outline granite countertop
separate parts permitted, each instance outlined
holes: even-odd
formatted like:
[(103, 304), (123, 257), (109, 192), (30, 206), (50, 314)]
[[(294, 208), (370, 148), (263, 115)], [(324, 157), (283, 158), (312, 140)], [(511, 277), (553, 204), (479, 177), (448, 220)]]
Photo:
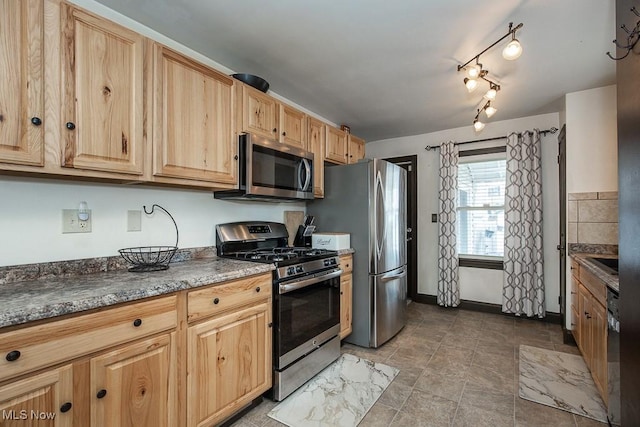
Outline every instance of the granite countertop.
[(610, 288), (619, 294), (619, 279), (618, 275), (613, 275), (608, 271), (600, 267), (600, 265), (593, 262), (589, 259), (594, 257), (603, 258), (617, 258), (617, 255), (611, 255), (587, 253), (574, 253), (570, 255), (582, 266), (592, 273), (606, 284)]
[(344, 255), (351, 254), (355, 253), (355, 250), (353, 248), (350, 248), (346, 249), (342, 249), (337, 251), (338, 253), (338, 255)]
[(43, 278), (2, 284), (0, 288), (0, 328), (53, 317), (107, 306), (175, 292), (271, 271), (275, 268), (273, 264), (265, 264), (212, 257), (172, 263), (169, 270), (144, 273), (135, 273), (124, 270), (109, 271), (66, 277)]

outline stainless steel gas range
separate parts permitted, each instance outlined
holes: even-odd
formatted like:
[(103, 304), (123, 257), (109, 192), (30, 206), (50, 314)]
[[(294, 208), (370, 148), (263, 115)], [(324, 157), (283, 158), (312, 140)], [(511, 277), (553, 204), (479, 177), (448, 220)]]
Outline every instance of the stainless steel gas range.
[(276, 267), (273, 276), (273, 399), (279, 401), (286, 397), (340, 356), (340, 341), (338, 335), (340, 328), (340, 274), (338, 252), (318, 249), (287, 247), (288, 235), (284, 224), (272, 222), (252, 222), (222, 223), (216, 227), (216, 243), (218, 256), (234, 258), (254, 262), (273, 263)]

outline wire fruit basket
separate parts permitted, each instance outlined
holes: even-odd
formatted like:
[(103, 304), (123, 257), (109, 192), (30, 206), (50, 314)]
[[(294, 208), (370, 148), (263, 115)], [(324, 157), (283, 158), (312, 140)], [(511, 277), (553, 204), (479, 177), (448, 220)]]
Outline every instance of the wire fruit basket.
[(127, 271), (134, 272), (144, 272), (159, 271), (168, 269), (171, 260), (177, 251), (178, 240), (179, 236), (177, 224), (171, 214), (166, 209), (156, 204), (152, 204), (151, 211), (147, 211), (146, 206), (143, 206), (144, 212), (149, 215), (154, 213), (156, 207), (165, 212), (171, 219), (174, 225), (176, 232), (176, 241), (175, 246), (149, 246), (125, 248), (118, 251), (123, 258), (132, 265)]

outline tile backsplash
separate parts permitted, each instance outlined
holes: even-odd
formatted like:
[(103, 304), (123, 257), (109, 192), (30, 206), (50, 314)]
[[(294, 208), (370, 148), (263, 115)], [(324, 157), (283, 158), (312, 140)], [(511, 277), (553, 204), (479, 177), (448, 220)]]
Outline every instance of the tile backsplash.
[(593, 244), (603, 244), (618, 245), (618, 192), (588, 192), (586, 193), (569, 193), (567, 210), (568, 220), (568, 243)]

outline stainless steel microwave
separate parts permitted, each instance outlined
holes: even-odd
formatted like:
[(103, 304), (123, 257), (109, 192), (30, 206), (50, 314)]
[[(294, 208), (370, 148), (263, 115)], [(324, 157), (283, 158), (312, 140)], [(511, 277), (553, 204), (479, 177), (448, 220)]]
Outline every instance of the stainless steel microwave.
[(241, 134), (239, 138), (239, 145), (238, 149), (239, 157), (238, 165), (239, 169), (239, 189), (219, 191), (214, 192), (214, 197), (218, 199), (257, 200), (267, 200), (271, 201), (286, 200), (308, 200), (313, 199), (313, 153), (253, 134)]

